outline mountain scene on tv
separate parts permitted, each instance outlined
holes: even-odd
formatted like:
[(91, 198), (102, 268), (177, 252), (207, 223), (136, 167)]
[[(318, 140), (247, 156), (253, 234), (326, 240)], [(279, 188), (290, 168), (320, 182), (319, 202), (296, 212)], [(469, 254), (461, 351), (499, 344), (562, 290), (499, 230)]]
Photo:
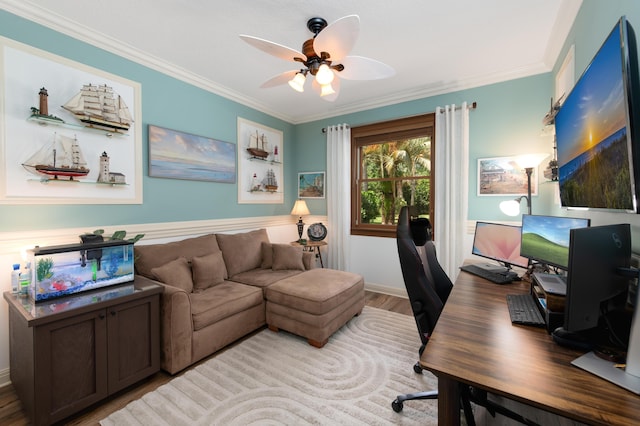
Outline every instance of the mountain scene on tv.
[(633, 203), (631, 194), (628, 150), (626, 136), (626, 128), (623, 128), (561, 167), (559, 171), (561, 184), (560, 191), (562, 206), (622, 209), (633, 209)]
[(628, 210), (633, 210), (633, 191), (631, 175), (627, 121), (625, 80), (621, 55), (621, 30), (617, 26), (604, 43), (565, 101), (556, 117), (556, 133), (559, 173), (560, 195), (562, 206)]

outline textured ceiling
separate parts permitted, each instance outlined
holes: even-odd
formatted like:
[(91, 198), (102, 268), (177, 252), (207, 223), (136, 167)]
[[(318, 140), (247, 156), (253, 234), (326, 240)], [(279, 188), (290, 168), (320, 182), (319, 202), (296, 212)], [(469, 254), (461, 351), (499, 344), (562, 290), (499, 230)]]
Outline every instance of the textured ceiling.
[[(550, 71), (581, 4), (581, 0), (399, 0), (325, 0), (321, 1), (275, 0), (214, 1), (208, 0), (0, 0), (1, 8), (103, 48), (290, 122), (298, 123)], [(248, 34), (300, 50), (302, 43), (312, 35), (306, 27), (307, 19), (317, 16), (324, 18), (330, 23), (352, 13), (360, 16), (360, 34), (351, 54), (373, 58), (392, 66), (397, 74), (387, 80), (365, 81), (342, 80), (340, 95), (334, 103), (324, 101), (308, 87), (304, 93), (295, 92), (287, 85), (266, 89), (258, 88), (264, 81), (280, 73), (299, 68), (298, 64), (273, 57), (243, 42), (237, 35)]]

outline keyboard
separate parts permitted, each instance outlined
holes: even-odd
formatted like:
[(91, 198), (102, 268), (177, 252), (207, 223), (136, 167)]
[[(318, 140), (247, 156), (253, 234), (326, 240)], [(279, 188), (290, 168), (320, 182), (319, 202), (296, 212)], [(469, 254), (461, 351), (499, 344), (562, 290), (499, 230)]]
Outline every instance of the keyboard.
[(481, 277), (490, 281), (497, 284), (503, 284), (510, 283), (517, 278), (517, 274), (511, 271), (505, 273), (501, 273), (493, 272), (473, 264), (468, 264), (460, 267), (461, 270)]
[(514, 324), (532, 325), (539, 326), (544, 326), (545, 322), (531, 294), (508, 294), (506, 298), (511, 321)]

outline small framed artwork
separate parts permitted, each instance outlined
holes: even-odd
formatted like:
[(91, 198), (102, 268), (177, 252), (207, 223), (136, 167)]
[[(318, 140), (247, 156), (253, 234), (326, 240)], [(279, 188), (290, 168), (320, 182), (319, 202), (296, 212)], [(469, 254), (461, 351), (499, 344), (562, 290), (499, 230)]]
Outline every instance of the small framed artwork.
[[(478, 159), (477, 196), (514, 196), (527, 194), (527, 176), (525, 171), (516, 162), (516, 157), (495, 157)], [(533, 171), (531, 178), (531, 191), (532, 195), (537, 195), (538, 190), (537, 167)]]
[(149, 176), (151, 177), (231, 183), (236, 183), (236, 148), (234, 144), (152, 125), (148, 125), (149, 141)]
[(237, 123), (238, 191), (238, 204), (284, 204), (284, 136), (283, 131), (238, 117)]
[(298, 198), (325, 198), (325, 172), (304, 172), (302, 173), (298, 173)]

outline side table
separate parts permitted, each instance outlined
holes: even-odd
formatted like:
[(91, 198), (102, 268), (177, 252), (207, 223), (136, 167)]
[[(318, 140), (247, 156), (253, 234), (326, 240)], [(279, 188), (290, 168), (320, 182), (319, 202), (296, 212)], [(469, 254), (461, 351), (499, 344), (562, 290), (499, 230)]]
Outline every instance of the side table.
[(313, 241), (307, 240), (306, 244), (299, 243), (301, 242), (296, 241), (289, 243), (293, 246), (298, 246), (303, 247), (303, 250), (312, 252), (316, 251), (316, 257), (318, 257), (320, 261), (321, 267), (324, 268), (324, 266), (321, 251), (321, 247), (327, 245), (327, 242), (323, 241)]

